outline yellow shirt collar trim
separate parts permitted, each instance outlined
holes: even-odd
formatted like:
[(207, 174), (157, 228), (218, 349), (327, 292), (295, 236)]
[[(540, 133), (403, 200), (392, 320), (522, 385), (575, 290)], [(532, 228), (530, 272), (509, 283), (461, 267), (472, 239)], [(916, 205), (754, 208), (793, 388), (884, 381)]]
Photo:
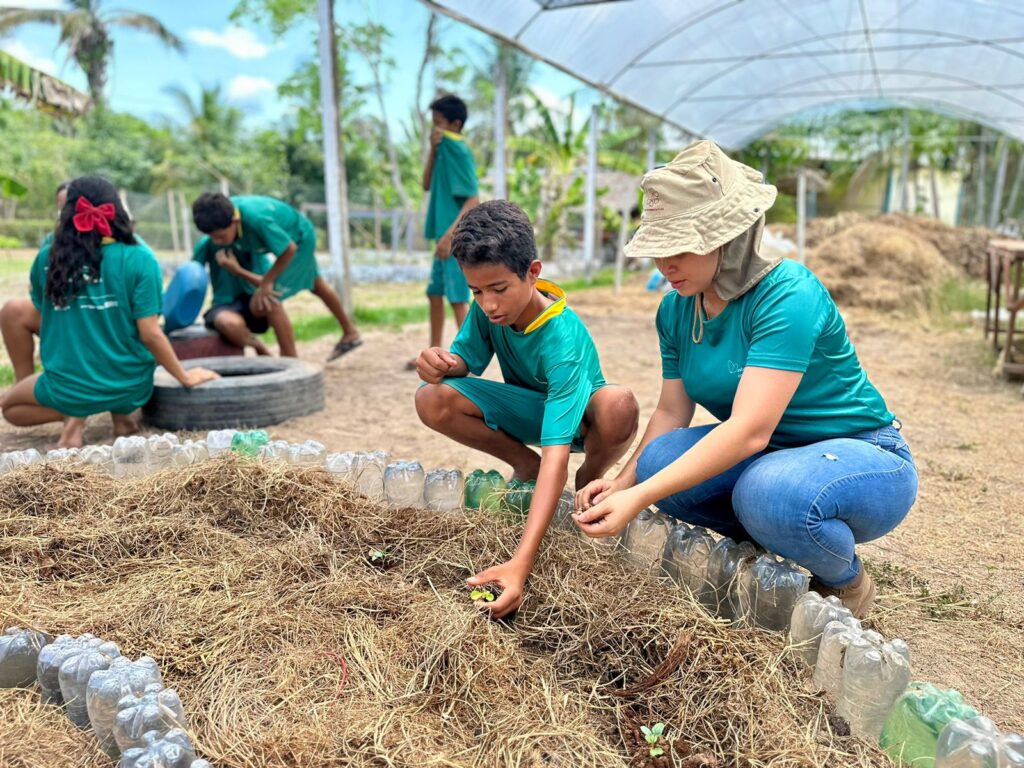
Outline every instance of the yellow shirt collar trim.
[(535, 288), (548, 295), (553, 297), (557, 300), (545, 309), (541, 314), (530, 323), (524, 331), (524, 336), (538, 329), (553, 318), (561, 314), (566, 308), (566, 293), (561, 287), (550, 281), (538, 279)]
[(238, 230), (236, 238), (241, 238), (243, 235), (242, 225), (242, 221), (240, 209), (236, 206), (234, 209), (234, 214), (233, 218), (238, 221)]
[(101, 239), (101, 245), (107, 245), (116, 243), (118, 241), (112, 237), (106, 237), (106, 236)]
[(444, 130), (443, 135), (455, 141), (464, 141), (463, 135), (452, 131)]

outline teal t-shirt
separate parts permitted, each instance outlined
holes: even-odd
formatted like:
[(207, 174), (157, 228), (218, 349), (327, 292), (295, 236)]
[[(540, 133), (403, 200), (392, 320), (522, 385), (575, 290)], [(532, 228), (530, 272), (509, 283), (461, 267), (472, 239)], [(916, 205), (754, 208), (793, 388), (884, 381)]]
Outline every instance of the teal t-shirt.
[(302, 290), (311, 289), (318, 273), (315, 256), (316, 236), (315, 229), (309, 219), (291, 205), (271, 197), (261, 196), (232, 196), (231, 200), (238, 210), (241, 224), (238, 236), (231, 247), (242, 264), (252, 263), (257, 256), (269, 253), (279, 257), (293, 241), (297, 244), (297, 251), (275, 282), (275, 288), (280, 291), (282, 300), (287, 298)]
[(466, 200), (478, 194), (478, 184), (475, 165), (472, 153), (461, 136), (447, 131), (437, 147), (431, 176), (429, 200), (424, 233), (428, 240), (440, 239), (457, 218)]
[(771, 440), (772, 447), (791, 447), (848, 435), (890, 424), (895, 418), (862, 369), (840, 313), (824, 285), (805, 267), (787, 258), (772, 270), (750, 291), (726, 305), (722, 313), (704, 323), (704, 337), (699, 345), (691, 340), (695, 297), (684, 297), (673, 291), (664, 297), (655, 320), (661, 347), (663, 379), (681, 379), (690, 398), (721, 420), (729, 418), (740, 378), (746, 366), (803, 372), (803, 377)]
[[(233, 303), (241, 296), (253, 294), (255, 287), (251, 283), (232, 274), (218, 265), (215, 254), (221, 249), (206, 235), (199, 241), (194, 250), (193, 261), (205, 265), (209, 272), (212, 295), (212, 307)], [(246, 269), (259, 275), (264, 275), (270, 266), (268, 255), (264, 253), (254, 256), (248, 253), (244, 257), (236, 254), (241, 265)]]
[(162, 273), (155, 255), (143, 242), (131, 245), (116, 242), (102, 245), (102, 257), (98, 279), (88, 280), (67, 308), (57, 309), (44, 297), (50, 247), (41, 250), (31, 269), (31, 298), (41, 315), (40, 350), (43, 373), (36, 385), (36, 399), (66, 415), (82, 417), (109, 411), (127, 413), (144, 404), (152, 394), (155, 360), (139, 338), (136, 320), (160, 314), (162, 307)]
[(510, 327), (491, 323), (482, 309), (474, 302), (450, 350), (465, 361), (470, 373), (480, 376), (496, 354), (505, 383), (546, 394), (540, 446), (572, 444), (592, 394), (605, 385), (596, 348), (586, 327), (573, 310), (567, 307), (565, 292), (553, 283), (539, 279), (537, 288), (555, 300), (524, 332), (517, 331)]

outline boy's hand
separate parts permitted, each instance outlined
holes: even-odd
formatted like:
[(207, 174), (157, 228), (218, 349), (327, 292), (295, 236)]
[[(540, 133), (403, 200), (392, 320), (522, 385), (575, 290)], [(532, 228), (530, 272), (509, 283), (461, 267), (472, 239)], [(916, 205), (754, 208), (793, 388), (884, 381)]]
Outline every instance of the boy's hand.
[(436, 149), (443, 139), (444, 135), (444, 131), (437, 126), (433, 127), (431, 132), (430, 139), (432, 149)]
[(431, 384), (439, 384), (458, 363), (455, 357), (442, 347), (431, 347), (421, 351), (416, 362), (417, 375), (425, 382)]
[(242, 269), (234, 253), (223, 249), (217, 251), (215, 255), (216, 263), (230, 273), (237, 276)]
[(253, 293), (250, 301), (250, 305), (254, 313), (258, 315), (266, 315), (273, 311), (274, 305), (280, 303), (279, 298), (281, 292), (274, 289), (272, 284), (261, 283)]
[(448, 232), (440, 238), (437, 242), (435, 253), (439, 259), (443, 260), (447, 259), (450, 255), (452, 243), (452, 236), (450, 232)]
[(626, 488), (626, 484), (618, 480), (609, 480), (601, 478), (589, 483), (575, 494), (575, 510), (584, 511), (601, 502), (611, 494)]
[(592, 538), (599, 538), (619, 536), (632, 519), (645, 507), (635, 486), (631, 488), (611, 493), (608, 497), (588, 510), (575, 513), (574, 520), (584, 534)]
[(476, 601), (481, 610), (489, 610), (491, 618), (498, 619), (502, 618), (518, 608), (523, 603), (525, 583), (531, 570), (528, 564), (513, 559), (499, 565), (484, 570), (467, 580), (467, 585), (473, 587), (481, 586), (491, 583), (496, 584), (501, 587), (503, 593), (493, 602)]

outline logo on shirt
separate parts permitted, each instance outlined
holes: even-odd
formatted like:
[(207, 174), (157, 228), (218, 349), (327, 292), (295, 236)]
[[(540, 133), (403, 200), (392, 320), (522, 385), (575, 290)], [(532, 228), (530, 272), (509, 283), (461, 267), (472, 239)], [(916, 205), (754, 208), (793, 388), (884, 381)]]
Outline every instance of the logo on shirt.
[(663, 207), (661, 206), (660, 193), (655, 189), (648, 189), (645, 193), (645, 210), (659, 210)]
[(744, 366), (739, 365), (733, 361), (729, 359), (727, 366), (728, 370), (730, 374), (734, 374), (738, 377), (742, 376), (744, 370)]

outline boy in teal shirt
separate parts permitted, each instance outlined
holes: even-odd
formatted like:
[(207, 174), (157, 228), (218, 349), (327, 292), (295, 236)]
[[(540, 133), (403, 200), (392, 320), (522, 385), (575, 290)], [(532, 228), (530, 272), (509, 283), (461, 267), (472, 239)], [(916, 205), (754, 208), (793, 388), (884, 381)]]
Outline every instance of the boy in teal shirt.
[(218, 248), (209, 236), (204, 236), (195, 247), (193, 260), (205, 266), (209, 270), (212, 293), (212, 306), (204, 315), (205, 326), (221, 334), (228, 341), (238, 347), (252, 346), (259, 355), (271, 355), (270, 350), (256, 334), (262, 334), (273, 326), (280, 348), (281, 356), (297, 357), (294, 330), (282, 304), (275, 302), (268, 314), (254, 312), (250, 304), (252, 293), (271, 266), (266, 254), (258, 254), (247, 267), (242, 265), (230, 250)]
[[(497, 582), (503, 594), (487, 607), (496, 619), (506, 615), (522, 604), (525, 583), (568, 477), (569, 452), (583, 450), (587, 455), (575, 478), (577, 488), (604, 474), (628, 448), (637, 430), (638, 406), (630, 390), (605, 383), (594, 343), (580, 319), (566, 304), (566, 295), (557, 285), (541, 279), (531, 223), (521, 209), (505, 200), (486, 202), (465, 214), (454, 234), (452, 252), (464, 271), (475, 301), (450, 350), (435, 346), (420, 352), (416, 370), (425, 383), (416, 394), (416, 409), (423, 423), (459, 442), (511, 464), (515, 478), (537, 482), (521, 541), (512, 560), (481, 572), (468, 581), (471, 586)], [(496, 355), (505, 382), (478, 378)], [(540, 456), (529, 445), (540, 445)]]
[[(461, 135), (468, 113), (465, 103), (453, 94), (439, 97), (430, 106), (432, 117), (431, 149), (424, 172), (422, 188), (430, 194), (425, 224), (425, 238), (436, 241), (430, 281), (426, 291), (430, 307), (430, 346), (440, 346), (442, 342), (445, 298), (451, 304), (457, 328), (461, 327), (468, 311), (470, 292), (460, 265), (451, 255), (452, 234), (460, 218), (479, 203), (476, 169), (472, 154)], [(416, 367), (414, 360), (409, 367)]]
[(328, 363), (362, 344), (360, 334), (344, 310), (337, 294), (318, 272), (315, 256), (316, 235), (312, 223), (296, 209), (280, 200), (264, 196), (236, 196), (229, 198), (219, 193), (204, 193), (193, 203), (193, 218), (198, 229), (208, 235), (214, 245), (231, 252), (235, 258), (223, 258), (220, 265), (237, 277), (250, 282), (253, 272), (245, 268), (269, 253), (275, 256), (274, 264), (259, 278), (249, 303), (255, 316), (269, 316), (275, 305), (303, 290), (309, 290), (321, 300), (334, 316), (343, 330), (343, 335), (328, 358)]

